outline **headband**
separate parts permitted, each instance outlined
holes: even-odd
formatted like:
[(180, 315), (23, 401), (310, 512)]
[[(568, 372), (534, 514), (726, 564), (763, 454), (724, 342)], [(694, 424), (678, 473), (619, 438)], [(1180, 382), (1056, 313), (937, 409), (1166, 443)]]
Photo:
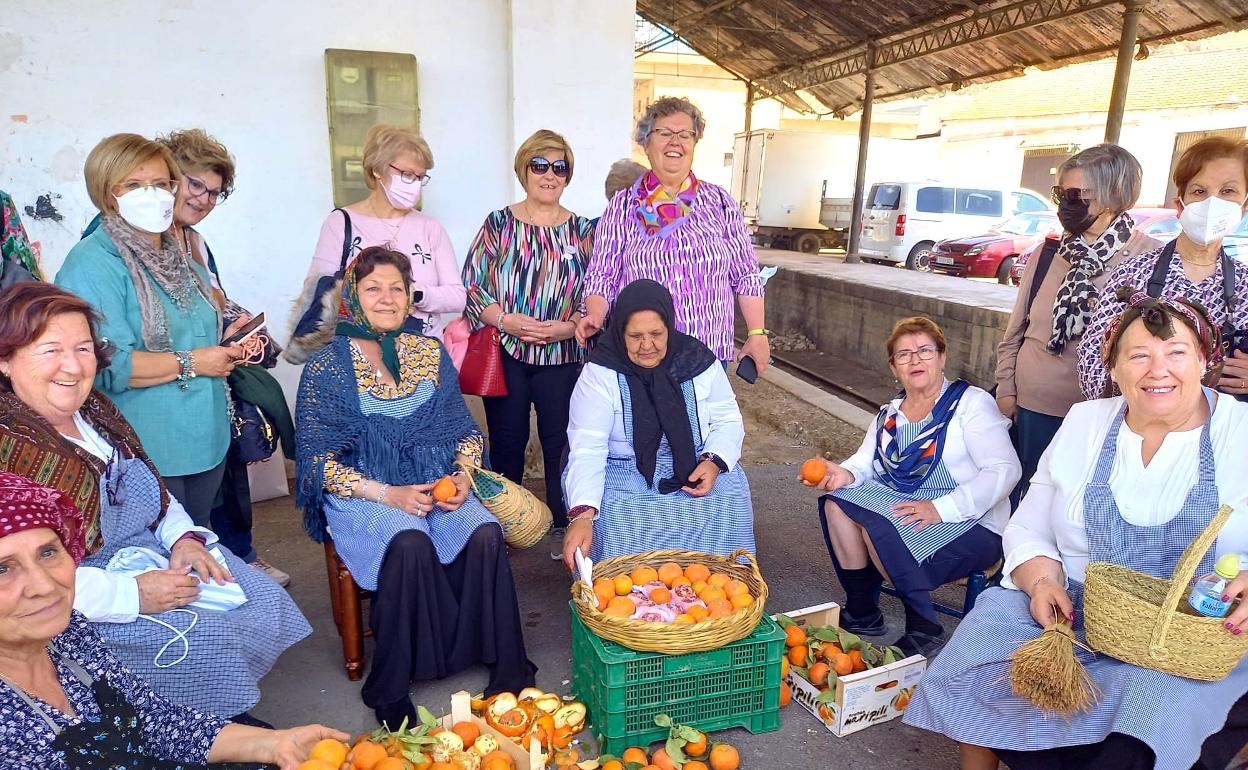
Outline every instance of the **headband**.
[(1213, 326), (1202, 307), (1184, 300), (1151, 297), (1144, 291), (1122, 286), (1117, 293), (1118, 300), (1126, 302), (1127, 307), (1111, 321), (1106, 330), (1101, 346), (1101, 361), (1108, 370), (1112, 352), (1126, 326), (1137, 318), (1142, 319), (1149, 332), (1160, 339), (1169, 339), (1174, 333), (1171, 315), (1175, 314), (1186, 320), (1197, 336), (1198, 342), (1206, 358), (1206, 371), (1213, 371), (1222, 364), (1223, 356), (1220, 334)]

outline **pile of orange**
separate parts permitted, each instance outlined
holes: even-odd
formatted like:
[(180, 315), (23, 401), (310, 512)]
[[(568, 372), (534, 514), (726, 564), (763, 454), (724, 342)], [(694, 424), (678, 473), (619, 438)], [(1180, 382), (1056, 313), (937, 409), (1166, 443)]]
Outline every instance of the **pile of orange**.
[[(738, 770), (740, 763), (739, 751), (727, 743), (716, 743), (708, 749), (705, 735), (703, 735), (701, 745), (696, 745), (691, 742), (685, 743), (683, 749), (688, 758), (680, 770)], [(651, 755), (642, 747), (630, 747), (619, 757), (602, 758), (599, 770), (625, 770), (629, 768), (641, 768), (641, 770), (678, 770), (665, 748), (656, 749)]]
[(657, 569), (644, 565), (635, 567), (629, 574), (620, 574), (613, 578), (601, 577), (595, 580), (593, 588), (597, 601), (597, 609), (605, 614), (627, 619), (635, 613), (636, 605), (629, 597), (636, 587), (643, 587), (658, 582), (662, 587), (654, 586), (649, 587), (649, 598), (657, 604), (664, 605), (672, 600), (672, 592), (677, 586), (688, 585), (705, 606), (695, 605), (689, 606), (672, 621), (676, 624), (693, 624), (709, 619), (723, 618), (750, 607), (756, 599), (747, 584), (724, 573), (712, 571), (706, 564), (694, 563), (684, 567), (675, 562), (666, 562)]

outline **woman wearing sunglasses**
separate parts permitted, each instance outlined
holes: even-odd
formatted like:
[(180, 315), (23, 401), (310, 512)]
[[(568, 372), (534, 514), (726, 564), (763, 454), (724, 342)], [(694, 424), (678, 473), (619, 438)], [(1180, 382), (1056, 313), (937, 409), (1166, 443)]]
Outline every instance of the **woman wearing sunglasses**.
[[(764, 322), (764, 288), (750, 236), (738, 205), (722, 187), (697, 179), (692, 170), (694, 151), (707, 126), (701, 111), (686, 98), (665, 97), (650, 105), (636, 126), (635, 140), (645, 151), (652, 169), (626, 190), (615, 195), (598, 224), (593, 258), (586, 279), (586, 315), (577, 328), (577, 338), (583, 343), (602, 329), (610, 306), (623, 287), (637, 279), (648, 278), (669, 287), (675, 301), (677, 330), (692, 336), (707, 345), (723, 363), (749, 355), (761, 373), (771, 358)], [(747, 338), (739, 353), (733, 339), (734, 295), (746, 322)]]
[(493, 467), (515, 483), (522, 481), (530, 429), (530, 410), (536, 409), (538, 432), (543, 452), (546, 499), (554, 517), (554, 540), (550, 552), (553, 559), (562, 559), (562, 534), (567, 522), (559, 472), (567, 442), (570, 400), (586, 351), (573, 339), (580, 314), (584, 273), (592, 245), (594, 228), (590, 220), (565, 209), (559, 201), (573, 175), (574, 159), (571, 147), (560, 134), (540, 129), (519, 146), (513, 168), (526, 193), (524, 199), (489, 214), (469, 249), (462, 279), (468, 290), (466, 315), (474, 331), (490, 324), (501, 331), (501, 360), (508, 395), (483, 397)]
[[(382, 246), (410, 257), (413, 281), (410, 316), (421, 325), (407, 328), (441, 340), (443, 328), (442, 313), (461, 313), (465, 303), (465, 293), (451, 241), (444, 227), (434, 218), (418, 210), (424, 188), (430, 184), (434, 158), (427, 142), (416, 130), (407, 127), (381, 124), (371, 127), (365, 138), (362, 162), (364, 183), (371, 192), (365, 199), (331, 211), (323, 223), (299, 306), (307, 308), (319, 277), (342, 272), (351, 258), (369, 246)], [(332, 340), (336, 303), (323, 317), (324, 339), (309, 346), (313, 350)]]

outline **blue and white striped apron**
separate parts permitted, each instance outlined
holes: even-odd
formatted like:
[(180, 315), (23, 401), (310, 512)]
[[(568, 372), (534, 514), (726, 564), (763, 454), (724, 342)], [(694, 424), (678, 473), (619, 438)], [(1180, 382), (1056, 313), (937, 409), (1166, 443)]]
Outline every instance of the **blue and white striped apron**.
[[(682, 490), (660, 495), (656, 481), (673, 475), (673, 458), (665, 436), (658, 449), (654, 479), (646, 480), (637, 469), (635, 456), (609, 456), (606, 461), (604, 490), (599, 516), (595, 522), (590, 557), (594, 561), (643, 551), (678, 548), (727, 555), (740, 548), (755, 552), (751, 493), (744, 471), (739, 464), (725, 473), (720, 473), (711, 492), (703, 497), (693, 497)], [(704, 451), (693, 384), (690, 380), (681, 384), (697, 454)], [(628, 443), (632, 443), (631, 395), (625, 376), (619, 375), (625, 433)]]
[[(1242, 661), (1227, 678), (1214, 682), (1198, 681), (1157, 672), (1076, 648), (1077, 653), (1102, 692), (1092, 710), (1066, 719), (1043, 714), (1027, 701), (1011, 693), (1008, 656), (1043, 630), (1031, 617), (1029, 596), (1021, 590), (991, 588), (981, 594), (974, 608), (927, 671), (903, 720), (908, 724), (942, 733), (958, 741), (998, 749), (1029, 751), (1098, 743), (1114, 732), (1129, 735), (1147, 744), (1156, 754), (1156, 770), (1188, 770), (1198, 758), (1203, 741), (1222, 727), (1233, 704), (1248, 691), (1248, 661)], [(1092, 480), (1084, 490), (1084, 517), (1091, 561), (1111, 561), (1154, 576), (1170, 576), (1184, 548), (1204, 529), (1219, 507), (1209, 423), (1201, 430), (1199, 476), (1176, 517), (1154, 527), (1133, 525), (1122, 518), (1109, 485), (1125, 405), (1105, 437)], [(1083, 622), (1083, 586), (1071, 580), (1069, 591), (1079, 618), (1073, 629), (1086, 645)], [(1213, 557), (1206, 553), (1197, 572), (1212, 569)]]
[[(157, 693), (175, 703), (229, 718), (252, 709), (260, 700), (259, 680), (268, 673), (282, 652), (311, 633), (312, 629), (287, 592), (267, 576), (219, 545), (228, 567), (248, 599), (242, 606), (226, 611), (189, 607), (149, 616), (183, 631), (184, 644), (176, 639), (173, 631), (143, 616), (129, 623), (97, 623), (93, 625), (119, 660), (128, 668), (145, 679)], [(100, 523), (105, 545), (83, 561), (83, 565), (104, 569), (116, 551), (126, 547), (143, 547), (170, 556), (149, 527), (161, 503), (159, 483), (144, 461), (117, 457), (111, 462), (101, 495)]]
[[(358, 584), (366, 590), (376, 590), (381, 565), (391, 540), (399, 533), (408, 530), (417, 530), (430, 536), (441, 564), (449, 564), (457, 557), (474, 531), (481, 526), (499, 522), (470, 490), (467, 498), (459, 508), (450, 512), (436, 507), (423, 518), (374, 501), (357, 498), (343, 498), (327, 492), (323, 493), (325, 514), (337, 551)], [(365, 416), (380, 414), (397, 418), (408, 417), (434, 395), (437, 386), (427, 379), (412, 394), (392, 399), (382, 399), (367, 391), (360, 394), (361, 410)]]

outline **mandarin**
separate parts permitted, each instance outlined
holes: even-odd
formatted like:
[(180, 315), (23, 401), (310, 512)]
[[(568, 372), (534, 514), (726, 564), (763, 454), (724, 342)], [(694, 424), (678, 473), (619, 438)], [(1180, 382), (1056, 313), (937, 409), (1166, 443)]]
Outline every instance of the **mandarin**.
[(703, 564), (695, 563), (685, 567), (684, 574), (692, 583), (705, 582), (709, 579), (711, 572), (709, 568)]
[(432, 495), (436, 501), (445, 502), (458, 495), (458, 488), (452, 478), (448, 476), (444, 476), (435, 483), (431, 491)]
[(708, 618), (709, 614), (709, 610), (703, 605), (694, 604), (688, 607), (686, 613), (692, 617), (697, 623)]
[(674, 762), (668, 754), (665, 749), (661, 747), (654, 752), (651, 756), (651, 763), (662, 770), (678, 770)]
[(701, 593), (707, 589), (707, 583), (704, 581), (695, 581), (691, 586), (692, 590), (694, 591), (695, 595), (700, 597)]
[(829, 662), (833, 670), (839, 676), (847, 675), (853, 672), (854, 668), (854, 663), (851, 656), (842, 652), (834, 652), (830, 657)]
[(787, 677), (789, 670), (789, 662), (787, 657), (782, 657), (781, 664), (781, 680)]
[(511, 756), (504, 751), (500, 749), (486, 754), (482, 759), (481, 770), (515, 770), (515, 763)]
[(352, 770), (373, 770), (380, 761), (388, 756), (386, 748), (379, 744), (369, 741), (361, 741), (351, 751), (349, 757)]
[(807, 636), (805, 632), (800, 626), (792, 625), (785, 628), (786, 639), (785, 641), (786, 647), (792, 648), (798, 645), (806, 644)]
[(672, 620), (673, 624), (693, 624), (697, 622), (689, 613), (681, 613)]
[(466, 747), (471, 747), (481, 734), (480, 728), (474, 723), (467, 721), (455, 723), (451, 728), (453, 732), (460, 736)]
[(719, 600), (723, 600), (727, 598), (726, 594), (721, 588), (708, 586), (701, 592), (697, 594), (699, 598), (703, 600), (709, 607), (712, 602)]
[(624, 766), (622, 762), (616, 759), (606, 760), (601, 766), (599, 770), (624, 770)]
[(315, 744), (307, 758), (311, 760), (321, 760), (337, 768), (345, 762), (350, 748), (342, 742), (332, 739), (322, 739)]
[(650, 592), (649, 597), (651, 600), (657, 604), (666, 604), (671, 600), (672, 596), (670, 591), (665, 588), (655, 588)]
[(820, 661), (812, 665), (809, 669), (807, 679), (813, 684), (817, 686), (827, 685), (830, 668), (828, 663)]
[(782, 708), (788, 705), (791, 701), (791, 690), (787, 684), (781, 683), (780, 687), (779, 706)]
[(796, 666), (803, 667), (807, 666), (808, 654), (808, 649), (806, 645), (802, 644), (789, 648), (788, 657), (791, 664)]
[(673, 587), (675, 581), (683, 576), (683, 571), (679, 564), (675, 562), (667, 562), (660, 566), (657, 572), (658, 578), (669, 588)]
[(726, 593), (729, 597), (744, 593), (749, 593), (749, 586), (742, 581), (735, 579), (731, 580), (723, 587)]
[(645, 765), (649, 765), (649, 756), (643, 748), (639, 747), (629, 747), (622, 754), (621, 758), (624, 764), (635, 763)]
[(826, 463), (822, 458), (811, 458), (803, 463), (800, 472), (801, 479), (805, 482), (813, 486), (818, 484), (828, 475), (828, 471)]
[(737, 770), (740, 765), (740, 758), (736, 749), (728, 744), (720, 743), (713, 748), (710, 755), (709, 762), (712, 770)]
[(414, 767), (412, 763), (406, 759), (401, 757), (388, 757), (374, 766), (374, 770), (410, 770)]
[(636, 606), (628, 597), (618, 596), (611, 599), (607, 606), (603, 611), (604, 614), (614, 617), (624, 618), (628, 618), (632, 616), (636, 610)]
[(670, 587), (674, 589), (677, 585), (687, 585), (692, 586), (692, 582), (686, 577), (682, 574), (681, 576), (674, 579)]
[(617, 596), (625, 596), (632, 592), (633, 582), (628, 575), (620, 575), (615, 577), (614, 582), (614, 589)]
[(332, 765), (320, 759), (309, 759), (298, 766), (297, 770), (338, 770), (338, 766)]
[(704, 762), (697, 760), (689, 760), (683, 766), (683, 770), (709, 770), (708, 766)]
[[(708, 748), (708, 739), (706, 733), (698, 731), (700, 737), (696, 740), (687, 740), (683, 751), (690, 757), (700, 757), (706, 753)], [(690, 766), (686, 764), (685, 766), (686, 770)]]
[(853, 672), (857, 672), (867, 670), (868, 666), (860, 650), (855, 649), (849, 652), (848, 654), (853, 664)]
[(606, 610), (605, 609), (612, 599), (617, 598), (613, 587), (608, 587), (605, 591), (601, 591), (595, 588), (595, 594), (597, 601), (597, 609), (600, 611)]
[(641, 586), (652, 581), (658, 580), (658, 572), (653, 568), (644, 565), (635, 567), (630, 574), (633, 585)]
[(709, 619), (717, 619), (731, 615), (735, 610), (731, 602), (725, 599), (715, 599), (708, 602)]
[(732, 579), (730, 576), (722, 573), (714, 572), (707, 580), (708, 585), (714, 587), (723, 589)]
[(729, 600), (735, 609), (742, 609), (748, 607), (754, 603), (754, 597), (747, 593), (745, 594), (739, 594), (731, 596)]
[(593, 585), (594, 591), (603, 590), (609, 590), (614, 592), (614, 582), (612, 578), (602, 577), (594, 579)]

